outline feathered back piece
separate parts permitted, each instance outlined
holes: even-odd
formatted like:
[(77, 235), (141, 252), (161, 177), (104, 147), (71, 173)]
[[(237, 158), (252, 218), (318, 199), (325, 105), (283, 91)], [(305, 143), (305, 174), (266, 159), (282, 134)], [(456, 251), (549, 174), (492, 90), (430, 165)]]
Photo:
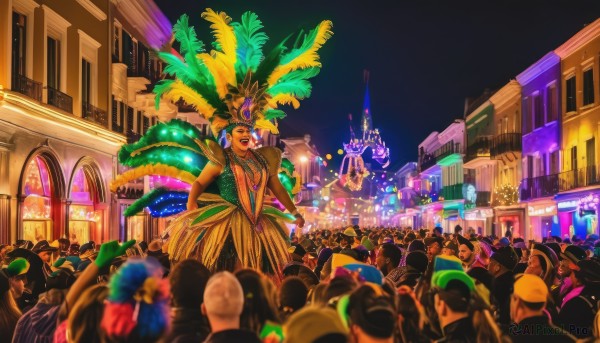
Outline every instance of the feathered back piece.
[(160, 58), (168, 64), (163, 71), (168, 75), (175, 76), (175, 80), (162, 80), (155, 88), (157, 107), (161, 97), (176, 101), (183, 97), (185, 102), (195, 107), (198, 112), (211, 123), (212, 132), (215, 136), (229, 125), (244, 125), (259, 129), (266, 129), (277, 135), (278, 131), (273, 121), (285, 117), (285, 113), (277, 109), (279, 105), (291, 104), (294, 108), (298, 108), (299, 101), (310, 96), (311, 86), (309, 79), (317, 75), (321, 67), (317, 51), (332, 35), (332, 22), (327, 20), (321, 22), (317, 27), (305, 34), (299, 33), (293, 46), (287, 47), (286, 42), (289, 37), (276, 46), (265, 56), (262, 49), (269, 37), (260, 30), (264, 27), (255, 13), (247, 12), (242, 15), (240, 22), (235, 22), (223, 12), (217, 12), (207, 8), (201, 17), (210, 22), (215, 40), (213, 44), (214, 50), (205, 52), (203, 43), (198, 39), (194, 28), (189, 26), (188, 16), (184, 14), (174, 26), (174, 37), (180, 44), (180, 56), (165, 52), (159, 52)]

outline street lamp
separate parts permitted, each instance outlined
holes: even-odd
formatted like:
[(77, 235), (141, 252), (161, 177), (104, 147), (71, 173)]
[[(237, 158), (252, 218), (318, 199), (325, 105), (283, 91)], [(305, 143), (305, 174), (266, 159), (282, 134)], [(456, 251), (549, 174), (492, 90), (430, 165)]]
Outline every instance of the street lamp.
[(305, 156), (301, 156), (300, 158), (300, 162), (302, 163), (306, 163), (308, 160), (309, 159)]

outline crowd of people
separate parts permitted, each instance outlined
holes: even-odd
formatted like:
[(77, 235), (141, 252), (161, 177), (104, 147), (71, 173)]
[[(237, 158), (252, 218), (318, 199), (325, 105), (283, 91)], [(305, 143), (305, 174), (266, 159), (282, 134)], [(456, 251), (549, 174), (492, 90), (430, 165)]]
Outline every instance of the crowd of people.
[(305, 234), (292, 234), (289, 252), (290, 260), (282, 269), (283, 278), (251, 269), (212, 272), (197, 259), (186, 259), (172, 264), (163, 241), (141, 242), (118, 242), (71, 244), (67, 239), (0, 245), (0, 341), (5, 342), (322, 342), (513, 342), (537, 341), (558, 342), (593, 341), (600, 339), (598, 307), (600, 295), (600, 240), (593, 233), (584, 238), (547, 237), (541, 242), (512, 238), (509, 231), (502, 237), (476, 235), (457, 226), (452, 233), (444, 233), (441, 228), (414, 230), (410, 228), (362, 228), (354, 226), (330, 230), (318, 230)]

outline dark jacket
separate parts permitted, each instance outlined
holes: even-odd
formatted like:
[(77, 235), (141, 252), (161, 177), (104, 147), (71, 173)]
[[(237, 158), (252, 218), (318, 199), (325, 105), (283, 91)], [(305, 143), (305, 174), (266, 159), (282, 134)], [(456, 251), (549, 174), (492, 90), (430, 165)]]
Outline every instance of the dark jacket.
[(548, 317), (545, 314), (540, 316), (537, 316), (526, 318), (518, 324), (514, 323), (510, 325), (508, 334), (513, 343), (529, 343), (536, 342), (553, 343), (576, 342), (576, 338), (572, 336), (560, 328), (550, 324)]
[(210, 333), (210, 327), (207, 318), (203, 316), (200, 309), (174, 308), (172, 310), (172, 326), (171, 331), (165, 340), (167, 342), (177, 341), (181, 343), (188, 342), (202, 342), (207, 338)]
[(261, 341), (257, 335), (253, 332), (247, 330), (241, 329), (233, 329), (229, 330), (225, 330), (210, 334), (208, 338), (203, 343), (228, 343), (233, 342), (256, 343), (261, 343)]
[(445, 326), (443, 330), (444, 337), (436, 342), (441, 343), (446, 343), (450, 342), (455, 343), (461, 342), (468, 343), (475, 343), (477, 335), (473, 326), (472, 319), (469, 317), (465, 317), (467, 318), (460, 319)]
[(405, 285), (413, 289), (414, 289), (418, 282), (422, 276), (422, 273), (416, 269), (410, 266), (399, 267), (403, 269), (403, 270), (397, 282), (395, 283), (396, 287), (401, 287), (399, 286)]
[(556, 324), (560, 326), (573, 335), (579, 338), (585, 338), (593, 336), (593, 322), (598, 309), (597, 305), (600, 300), (600, 292), (596, 289), (586, 286), (581, 292), (579, 296), (575, 297), (564, 303), (556, 320)]
[(57, 326), (58, 314), (60, 309), (60, 305), (53, 305), (39, 302), (29, 311), (22, 316), (17, 323), (13, 338), (13, 343), (52, 343), (54, 338), (54, 332)]
[(497, 310), (497, 320), (500, 325), (506, 327), (511, 324), (510, 313), (510, 299), (513, 292), (514, 284), (514, 276), (512, 272), (507, 272), (493, 279), (492, 290), (492, 301)]

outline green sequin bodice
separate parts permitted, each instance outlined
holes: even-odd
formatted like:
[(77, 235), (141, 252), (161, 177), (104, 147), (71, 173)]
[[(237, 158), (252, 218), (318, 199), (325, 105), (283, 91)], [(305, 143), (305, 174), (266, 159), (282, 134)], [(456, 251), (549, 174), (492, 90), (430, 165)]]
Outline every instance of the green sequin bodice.
[(225, 200), (237, 206), (240, 206), (237, 190), (235, 177), (229, 163), (227, 156), (226, 157), (226, 162), (223, 169), (222, 173), (217, 177), (216, 182), (218, 186), (220, 193), (221, 197)]

